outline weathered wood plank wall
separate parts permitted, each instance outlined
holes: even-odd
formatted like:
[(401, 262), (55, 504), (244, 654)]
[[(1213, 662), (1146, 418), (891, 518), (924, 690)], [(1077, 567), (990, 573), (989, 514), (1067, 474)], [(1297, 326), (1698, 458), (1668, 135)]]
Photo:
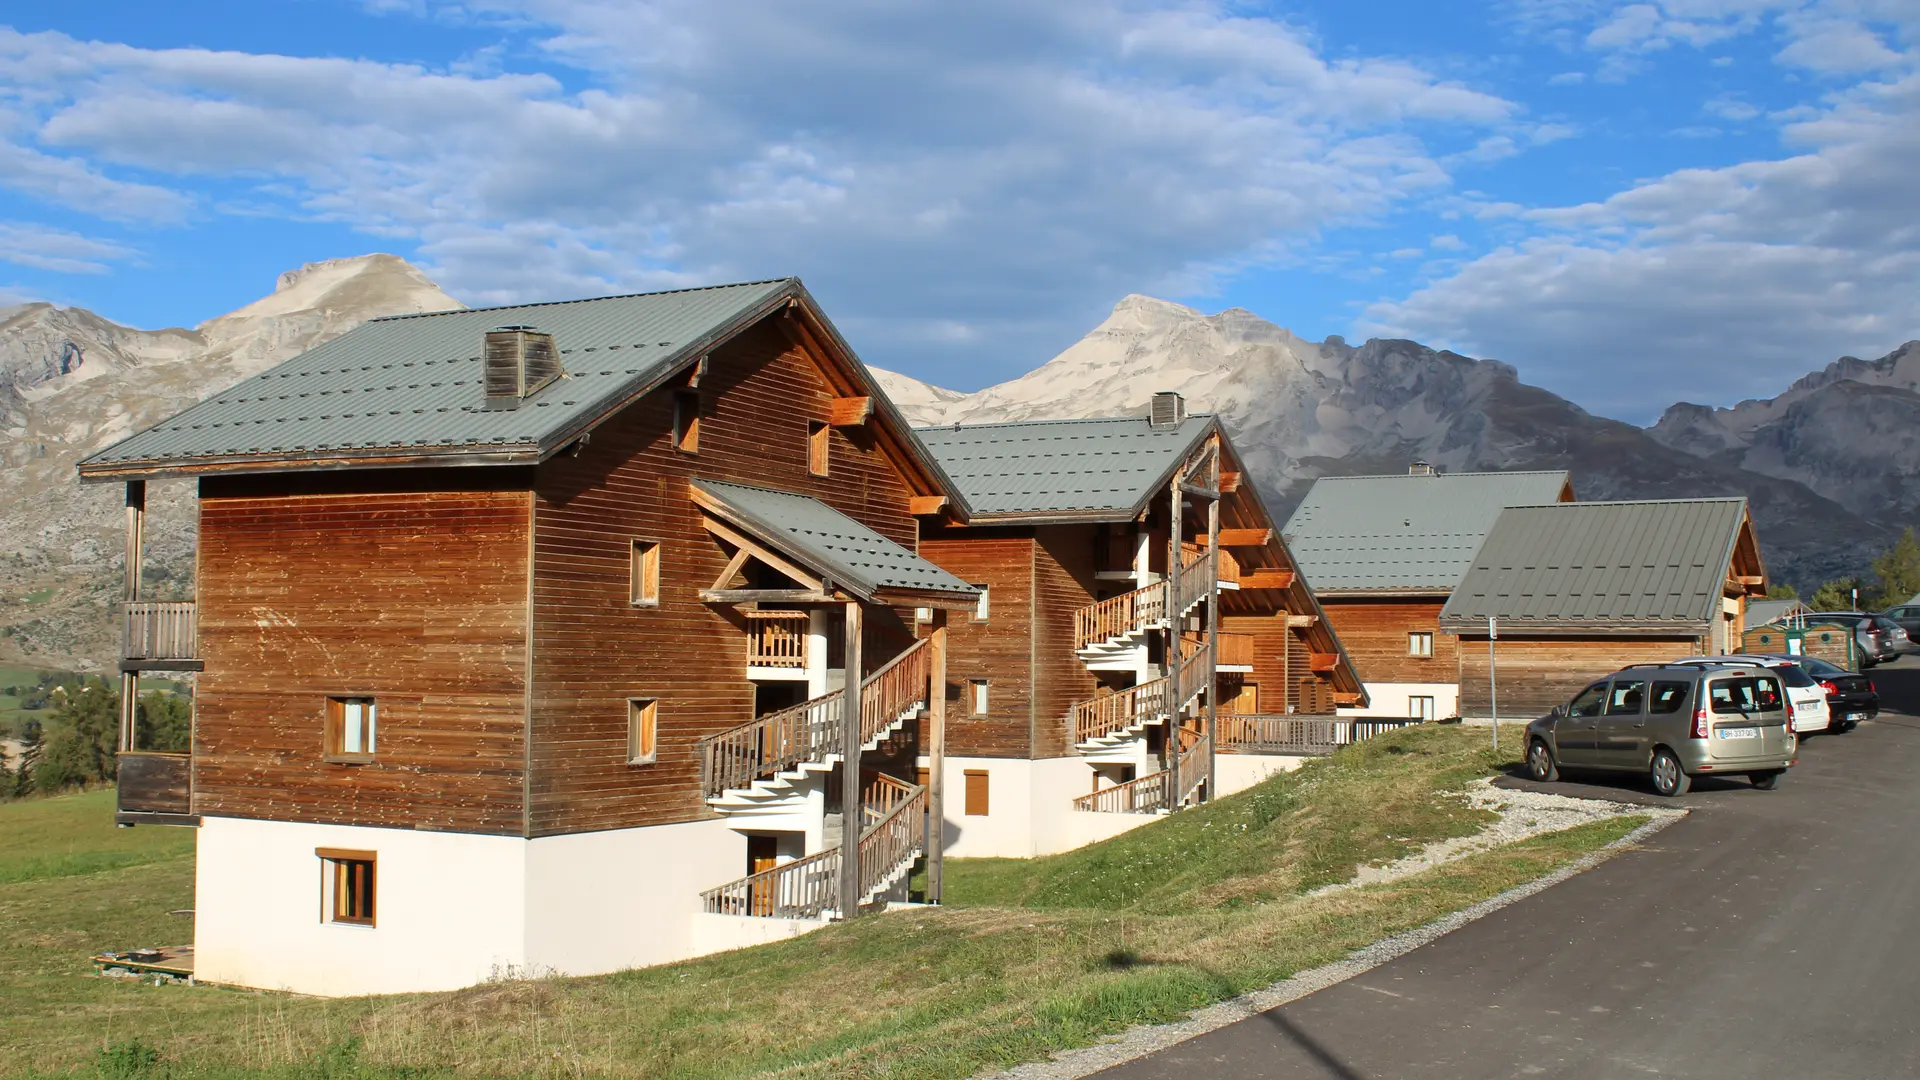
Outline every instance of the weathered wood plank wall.
[[(1443, 596), (1428, 601), (1320, 597), (1321, 603), (1330, 623), (1349, 654), (1363, 682), (1410, 683), (1452, 682), (1458, 674), (1458, 638), (1439, 629), (1439, 614), (1447, 599)], [(1409, 633), (1422, 632), (1433, 634), (1433, 656), (1427, 659), (1409, 654)]]
[[(1502, 718), (1532, 718), (1547, 713), (1554, 705), (1566, 703), (1584, 686), (1630, 664), (1668, 661), (1700, 652), (1704, 644), (1699, 638), (1674, 636), (1567, 638), (1511, 636), (1503, 630), (1497, 646), (1498, 702)], [(1489, 682), (1487, 637), (1483, 634), (1460, 638), (1460, 707), (1462, 715), (1483, 717), (1489, 714)]]

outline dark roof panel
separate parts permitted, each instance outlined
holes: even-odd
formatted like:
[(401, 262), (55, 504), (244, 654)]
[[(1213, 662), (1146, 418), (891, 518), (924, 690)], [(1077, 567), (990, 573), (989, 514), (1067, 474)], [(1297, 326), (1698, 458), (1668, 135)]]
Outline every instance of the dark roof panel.
[(1175, 427), (1155, 428), (1144, 417), (1035, 421), (916, 428), (915, 432), (967, 498), (976, 516), (1110, 513), (1126, 517), (1156, 491), (1156, 486), (1214, 424), (1211, 415), (1193, 414)]

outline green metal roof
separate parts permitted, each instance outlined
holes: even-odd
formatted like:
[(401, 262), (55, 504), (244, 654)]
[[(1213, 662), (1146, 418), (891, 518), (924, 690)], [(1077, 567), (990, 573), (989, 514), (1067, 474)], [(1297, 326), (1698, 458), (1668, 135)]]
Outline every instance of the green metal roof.
[(1044, 517), (1049, 515), (1128, 518), (1151, 497), (1185, 455), (1215, 424), (1211, 415), (1192, 414), (1177, 426), (1154, 428), (1145, 417), (1012, 422), (916, 428), (915, 432), (970, 503), (976, 520), (998, 516)]
[(877, 590), (892, 589), (946, 593), (961, 597), (977, 597), (978, 589), (848, 516), (809, 496), (715, 480), (693, 480), (693, 487), (723, 506), (722, 514), (739, 527), (836, 584), (870, 601)]
[[(805, 293), (797, 278), (689, 290), (379, 318), (307, 351), (83, 460), (83, 474), (146, 467), (285, 462), (294, 467), (317, 458), (462, 457), (506, 462), (539, 460), (725, 338)], [(554, 336), (567, 375), (510, 410), (486, 410), (481, 355), (485, 331), (503, 325), (529, 325)]]
[(1449, 591), (1459, 582), (1504, 507), (1555, 502), (1571, 479), (1566, 471), (1517, 471), (1320, 478), (1281, 530), (1294, 557), (1316, 591)]
[(1488, 616), (1497, 616), (1501, 631), (1604, 629), (1661, 629), (1704, 633), (1720, 615), (1723, 589), (1748, 506), (1744, 497), (1688, 500), (1570, 503), (1504, 509), (1441, 614), (1441, 627), (1458, 632), (1484, 628)]

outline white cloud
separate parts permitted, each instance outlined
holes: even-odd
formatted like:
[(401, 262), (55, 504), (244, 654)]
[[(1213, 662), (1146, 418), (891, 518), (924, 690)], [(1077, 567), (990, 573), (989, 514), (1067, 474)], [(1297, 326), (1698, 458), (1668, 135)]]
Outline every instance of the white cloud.
[(1556, 74), (1548, 78), (1547, 83), (1551, 86), (1564, 86), (1579, 85), (1587, 82), (1588, 76), (1585, 72), (1577, 71), (1569, 71)]
[(1888, 47), (1873, 31), (1851, 19), (1811, 16), (1801, 12), (1785, 16), (1782, 21), (1792, 34), (1792, 41), (1776, 55), (1784, 63), (1826, 74), (1850, 74), (1877, 71), (1900, 64), (1902, 56)]
[(124, 260), (136, 254), (133, 250), (118, 244), (28, 222), (0, 221), (0, 260), (22, 266), (62, 273), (106, 273), (110, 262)]
[(1457, 235), (1449, 234), (1444, 234), (1431, 237), (1429, 243), (1433, 249), (1443, 251), (1456, 251), (1463, 250), (1466, 246), (1465, 242)]
[(1920, 331), (1920, 185), (1920, 74), (1858, 86), (1788, 126), (1785, 133), (1801, 154), (1721, 168), (1680, 170), (1595, 203), (1528, 211), (1534, 234), (1466, 263), (1457, 274), (1366, 312), (1371, 327), (1522, 363), (1531, 377), (1603, 413), (1645, 422), (1651, 386), (1656, 399), (1722, 402), (1779, 391), (1787, 382), (1841, 352), (1877, 357)]
[[(436, 18), (510, 19), (535, 27), (536, 46), (580, 76), (577, 89), (546, 75), (502, 71), (512, 50), (439, 72), (401, 64), (127, 46), (0, 31), (0, 93), (19, 103), (25, 120), (0, 136), (0, 182), (94, 214), (179, 221), (197, 205), (323, 219), (413, 244), (450, 291), (473, 303), (800, 272), (877, 359), (911, 363), (917, 351), (954, 358), (954, 379), (984, 379), (977, 341), (1001, 343), (1009, 371), (1047, 355), (1121, 292), (1232, 271), (1331, 225), (1368, 221), (1449, 186), (1448, 161), (1487, 161), (1563, 134), (1558, 124), (1529, 127), (1511, 102), (1394, 59), (1330, 59), (1289, 26), (1197, 2), (1148, 11), (1122, 0), (986, 1), (956, 7), (877, 9), (862, 0), (718, 5), (693, 1), (533, 0), (457, 10), (382, 4)], [(9, 160), (71, 174), (70, 184), (29, 186)], [(218, 201), (201, 194), (209, 180), (224, 184)]]
[(1737, 123), (1753, 119), (1761, 114), (1761, 110), (1733, 94), (1720, 94), (1702, 104), (1702, 112), (1707, 115)]

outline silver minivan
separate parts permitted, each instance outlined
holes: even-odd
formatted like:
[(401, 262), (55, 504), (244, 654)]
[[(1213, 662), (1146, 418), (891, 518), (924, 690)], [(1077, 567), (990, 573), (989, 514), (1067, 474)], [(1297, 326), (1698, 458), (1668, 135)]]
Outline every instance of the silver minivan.
[(1556, 781), (1562, 768), (1645, 773), (1661, 796), (1684, 795), (1697, 775), (1747, 775), (1755, 787), (1771, 790), (1795, 760), (1798, 742), (1779, 675), (1751, 665), (1680, 664), (1628, 667), (1581, 690), (1569, 704), (1528, 725), (1527, 770), (1536, 781)]

